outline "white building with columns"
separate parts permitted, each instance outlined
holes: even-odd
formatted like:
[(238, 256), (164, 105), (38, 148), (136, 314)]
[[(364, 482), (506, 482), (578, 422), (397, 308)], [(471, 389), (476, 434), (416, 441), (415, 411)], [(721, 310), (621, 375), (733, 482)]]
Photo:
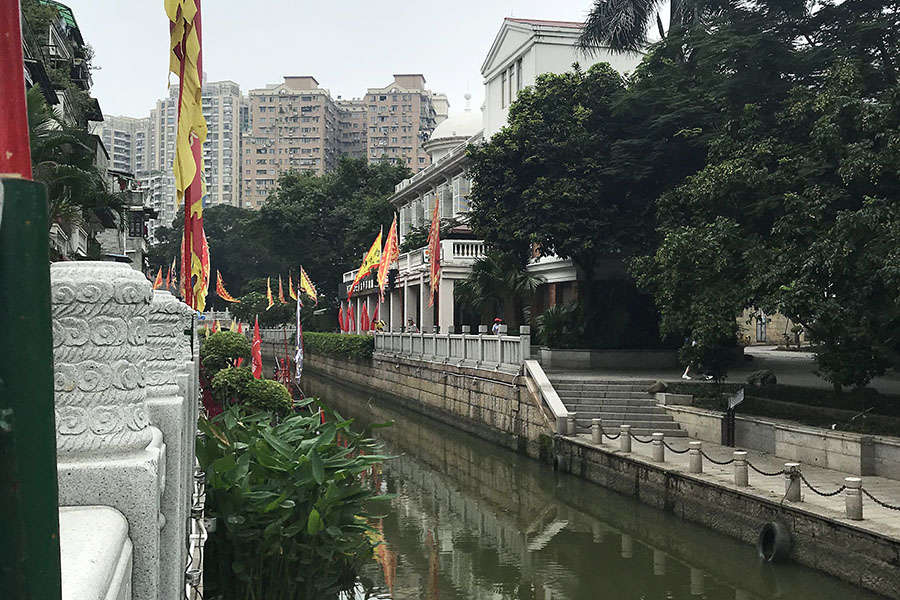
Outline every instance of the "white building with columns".
[[(585, 70), (595, 63), (606, 62), (620, 72), (631, 71), (640, 61), (640, 55), (621, 55), (600, 49), (587, 53), (578, 48), (577, 42), (583, 24), (574, 22), (505, 18), (481, 67), (486, 97), (481, 111), (473, 111), (468, 105), (462, 113), (450, 116), (436, 127), (423, 149), (430, 155), (431, 165), (398, 184), (389, 200), (397, 211), (401, 244), (410, 231), (429, 225), (435, 201), (439, 203), (440, 219), (455, 219), (464, 224), (467, 219), (471, 181), (467, 173), (468, 161), (465, 151), (469, 145), (482, 143), (507, 124), (508, 108), (523, 88), (534, 84), (538, 75), (550, 72), (567, 72), (577, 61)], [(456, 283), (467, 278), (474, 262), (484, 254), (484, 241), (472, 239), (447, 239), (441, 241), (441, 276), (434, 302), (430, 307), (429, 263), (427, 247), (401, 254), (393, 287), (380, 305), (373, 274), (364, 279), (343, 307), (345, 312), (352, 307), (355, 320), (352, 330), (360, 333), (363, 308), (372, 321), (376, 315), (393, 331), (399, 331), (412, 319), (420, 331), (431, 333), (436, 325), (441, 333), (461, 325), (453, 296)], [(552, 306), (558, 302), (574, 300), (577, 293), (575, 268), (570, 261), (546, 256), (534, 260), (528, 268), (545, 282), (537, 297), (540, 306)], [(356, 274), (356, 270), (344, 273), (342, 283), (348, 288)], [(467, 229), (464, 225), (458, 229), (464, 233)]]

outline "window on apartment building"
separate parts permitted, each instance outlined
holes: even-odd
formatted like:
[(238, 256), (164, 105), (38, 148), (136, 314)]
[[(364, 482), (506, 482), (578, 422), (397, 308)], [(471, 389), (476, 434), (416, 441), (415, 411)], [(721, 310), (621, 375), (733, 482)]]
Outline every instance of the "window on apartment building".
[(386, 101), (386, 97), (385, 95), (381, 95), (380, 97), (379, 95), (379, 101)]

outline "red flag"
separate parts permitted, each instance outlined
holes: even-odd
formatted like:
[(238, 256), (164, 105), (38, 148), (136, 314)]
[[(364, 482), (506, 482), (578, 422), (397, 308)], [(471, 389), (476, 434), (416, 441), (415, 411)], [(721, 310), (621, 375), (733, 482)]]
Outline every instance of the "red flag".
[(380, 299), (383, 301), (385, 291), (388, 281), (388, 273), (391, 265), (399, 259), (399, 251), (397, 225), (397, 217), (395, 213), (394, 219), (385, 242), (377, 272), (377, 283), (379, 290)]
[(370, 327), (370, 322), (367, 307), (367, 303), (363, 303), (360, 318), (361, 331), (368, 331)]
[(435, 197), (434, 202), (435, 202), (430, 229), (428, 237), (429, 271), (430, 288), (429, 307), (433, 306), (434, 302), (434, 297), (440, 281), (440, 224), (439, 207), (440, 203)]
[[(236, 362), (235, 366), (238, 367), (242, 366), (243, 361), (243, 357), (241, 357), (236, 360)], [(243, 333), (242, 328), (242, 322), (238, 321), (237, 326), (237, 333)]]
[(278, 294), (279, 300), (282, 304), (286, 304), (287, 303), (285, 298), (284, 295), (283, 289), (282, 280), (281, 276), (279, 274), (278, 285), (279, 283)]
[(260, 335), (258, 321), (258, 316), (256, 316), (254, 328), (253, 339), (251, 349), (251, 353), (252, 373), (255, 379), (260, 379), (262, 378), (261, 336)]
[(169, 268), (167, 272), (166, 278), (164, 283), (164, 287), (165, 291), (170, 289), (171, 281), (171, 268)]
[(339, 310), (338, 318), (339, 322), (339, 327), (341, 332), (345, 332), (346, 330), (344, 312), (343, 308), (343, 304), (341, 303)]
[(153, 289), (156, 290), (160, 288), (161, 287), (163, 283), (161, 267), (160, 267), (157, 274), (153, 285)]
[(375, 324), (378, 320), (379, 316), (379, 312), (380, 302), (376, 302), (375, 310), (374, 315), (372, 319), (372, 329), (375, 329)]
[(241, 301), (232, 297), (225, 288), (223, 279), (219, 271), (217, 269), (217, 279), (216, 292), (219, 297), (224, 300), (228, 302), (236, 303), (240, 303)]
[(219, 321), (216, 319), (212, 328), (212, 332), (215, 333), (219, 332), (221, 330)]

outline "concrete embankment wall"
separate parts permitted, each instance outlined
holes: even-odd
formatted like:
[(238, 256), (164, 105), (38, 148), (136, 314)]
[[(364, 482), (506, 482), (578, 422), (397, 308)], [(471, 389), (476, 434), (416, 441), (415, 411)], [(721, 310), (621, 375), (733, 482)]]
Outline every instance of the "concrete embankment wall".
[[(332, 358), (307, 352), (304, 368), (369, 393), (386, 396), (406, 407), (503, 446), (539, 459), (542, 449), (548, 457), (551, 437), (550, 423), (520, 375), (413, 360), (382, 360), (375, 357), (369, 361), (351, 361)], [(272, 356), (278, 346), (263, 342), (262, 349), (264, 355)]]
[(402, 405), (493, 442), (544, 460), (553, 458), (563, 470), (651, 505), (751, 544), (756, 543), (762, 525), (773, 520), (785, 523), (794, 536), (793, 560), (888, 597), (896, 597), (900, 586), (900, 541), (857, 528), (836, 513), (832, 518), (808, 511), (801, 506), (781, 503), (781, 498), (767, 499), (718, 482), (713, 482), (637, 456), (614, 451), (612, 445), (601, 449), (575, 438), (553, 437), (549, 423), (521, 376), (408, 360), (379, 360), (354, 362), (307, 354), (305, 368), (365, 392), (390, 398)]

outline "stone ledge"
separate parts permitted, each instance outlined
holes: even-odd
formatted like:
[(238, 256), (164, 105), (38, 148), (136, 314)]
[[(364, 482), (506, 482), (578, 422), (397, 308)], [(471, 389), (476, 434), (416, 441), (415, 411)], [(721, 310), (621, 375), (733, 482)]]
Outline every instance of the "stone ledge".
[(59, 509), (62, 588), (62, 600), (131, 600), (132, 547), (126, 519), (120, 512), (110, 506), (64, 506)]

